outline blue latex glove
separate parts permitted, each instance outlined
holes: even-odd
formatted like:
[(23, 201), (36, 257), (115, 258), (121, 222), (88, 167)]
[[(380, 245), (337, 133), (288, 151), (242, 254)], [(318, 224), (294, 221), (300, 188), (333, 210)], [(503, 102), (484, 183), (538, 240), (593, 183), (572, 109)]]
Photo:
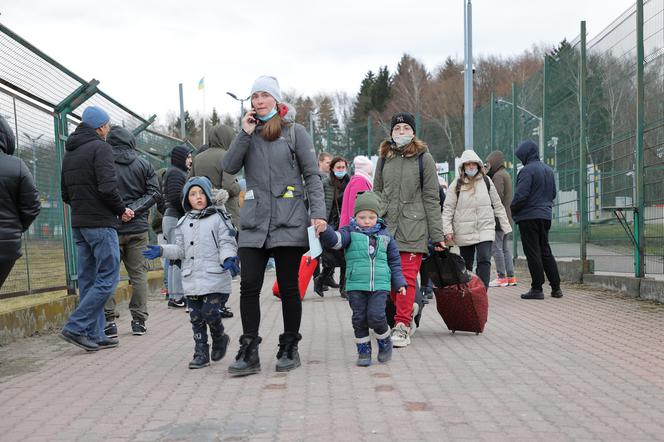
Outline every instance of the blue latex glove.
[(162, 254), (162, 250), (161, 246), (157, 245), (147, 245), (147, 249), (142, 252), (143, 256), (149, 259), (154, 259), (159, 258)]
[(228, 257), (230, 258), (226, 258), (222, 266), (223, 269), (230, 272), (232, 277), (235, 277), (240, 272), (240, 268), (237, 261), (237, 257)]

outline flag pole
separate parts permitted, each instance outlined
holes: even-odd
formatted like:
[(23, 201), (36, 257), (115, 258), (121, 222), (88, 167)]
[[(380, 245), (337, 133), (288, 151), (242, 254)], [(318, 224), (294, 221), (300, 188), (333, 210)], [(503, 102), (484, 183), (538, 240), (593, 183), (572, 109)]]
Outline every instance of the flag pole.
[[(205, 85), (203, 82), (203, 144), (206, 144), (206, 112), (205, 93)], [(204, 76), (203, 79), (205, 78)]]

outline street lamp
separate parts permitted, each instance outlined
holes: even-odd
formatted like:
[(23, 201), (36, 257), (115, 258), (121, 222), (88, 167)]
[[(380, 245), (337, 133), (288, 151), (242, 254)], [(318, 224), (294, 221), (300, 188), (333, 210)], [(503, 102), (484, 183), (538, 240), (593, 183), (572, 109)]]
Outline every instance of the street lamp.
[[(518, 105), (516, 107), (520, 110), (526, 113), (532, 117), (538, 120), (538, 129), (537, 129), (539, 137), (539, 154), (542, 161), (544, 160), (544, 137), (543, 122), (543, 118), (536, 115), (530, 111)], [(505, 104), (511, 106), (515, 105), (509, 101), (499, 98), (495, 100), (497, 104)]]
[(241, 127), (241, 123), (243, 116), (244, 118), (244, 110), (243, 103), (251, 98), (251, 96), (249, 96), (243, 99), (238, 97), (234, 94), (230, 92), (226, 92), (226, 94), (230, 96), (234, 99), (240, 102), (241, 107), (240, 118), (240, 125)]
[(36, 182), (36, 165), (37, 161), (36, 154), (37, 144), (38, 140), (45, 134), (40, 134), (40, 135), (34, 138), (29, 135), (28, 133), (24, 132), (23, 131), (23, 135), (31, 142), (32, 152), (32, 162), (31, 160), (33, 171), (33, 178)]

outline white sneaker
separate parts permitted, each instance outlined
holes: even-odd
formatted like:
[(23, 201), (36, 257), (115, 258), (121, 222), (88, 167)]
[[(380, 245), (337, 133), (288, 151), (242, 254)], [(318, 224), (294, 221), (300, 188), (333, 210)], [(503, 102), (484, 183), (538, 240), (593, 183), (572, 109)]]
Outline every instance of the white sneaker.
[(414, 302), (411, 316), (411, 320), (409, 326), (409, 336), (412, 336), (415, 332), (417, 328), (417, 325), (415, 321), (415, 318), (419, 312), (419, 304), (415, 303)]
[(405, 347), (410, 344), (410, 339), (408, 329), (409, 328), (402, 323), (397, 323), (392, 330), (391, 337), (393, 347)]

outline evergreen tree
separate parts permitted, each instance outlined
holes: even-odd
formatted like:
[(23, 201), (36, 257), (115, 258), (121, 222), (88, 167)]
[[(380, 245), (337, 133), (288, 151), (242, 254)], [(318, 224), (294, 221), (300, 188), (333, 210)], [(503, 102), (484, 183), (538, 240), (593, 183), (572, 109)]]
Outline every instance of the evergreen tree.
[(220, 118), (217, 112), (216, 107), (213, 107), (213, 111), (211, 116), (209, 120), (209, 126), (212, 127), (216, 126), (216, 125), (220, 124)]

